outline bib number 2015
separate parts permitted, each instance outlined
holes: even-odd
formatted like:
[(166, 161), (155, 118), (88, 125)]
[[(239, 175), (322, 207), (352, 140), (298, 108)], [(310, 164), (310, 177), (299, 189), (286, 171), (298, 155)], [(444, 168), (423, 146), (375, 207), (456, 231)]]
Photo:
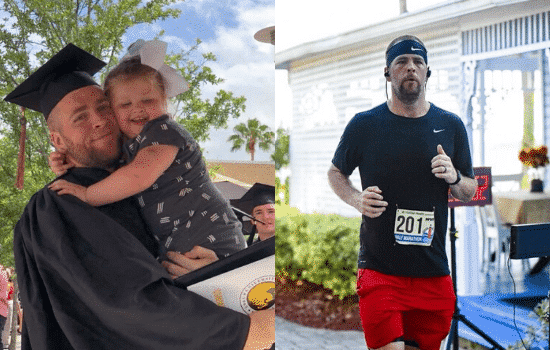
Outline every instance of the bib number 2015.
[(430, 246), (433, 239), (434, 233), (434, 211), (421, 211), (401, 209), (397, 209), (394, 230), (394, 235), (397, 243), (407, 245), (415, 245)]
[(410, 216), (405, 216), (401, 215), (396, 218), (397, 224), (396, 233), (418, 234), (420, 235), (422, 233), (421, 228), (422, 230), (422, 223), (425, 219), (421, 217), (416, 219)]

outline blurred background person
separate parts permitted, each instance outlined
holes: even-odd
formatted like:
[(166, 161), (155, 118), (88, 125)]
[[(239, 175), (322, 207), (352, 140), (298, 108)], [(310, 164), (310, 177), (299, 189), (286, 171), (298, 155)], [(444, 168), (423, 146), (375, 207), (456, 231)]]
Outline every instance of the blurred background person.
[(9, 305), (8, 298), (9, 285), (8, 287), (9, 280), (8, 272), (5, 267), (0, 265), (0, 330), (2, 334), (2, 341), (3, 347), (7, 347), (9, 339), (5, 338), (4, 334), (8, 332), (4, 332), (4, 328), (9, 329), (9, 327), (4, 327), (10, 323), (7, 322)]
[(232, 201), (232, 204), (237, 208), (252, 216), (251, 224), (253, 225), (248, 244), (252, 244), (253, 242), (254, 233), (258, 232), (258, 239), (262, 241), (275, 235), (275, 209), (274, 205), (275, 201), (275, 187), (270, 185), (259, 183), (255, 183), (240, 199)]

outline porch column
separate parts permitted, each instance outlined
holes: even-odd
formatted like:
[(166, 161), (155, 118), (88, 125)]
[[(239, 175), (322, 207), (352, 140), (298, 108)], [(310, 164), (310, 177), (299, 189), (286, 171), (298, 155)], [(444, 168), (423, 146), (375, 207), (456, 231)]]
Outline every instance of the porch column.
[[(479, 294), (480, 290), (479, 275), (480, 271), (479, 250), (479, 238), (476, 219), (475, 208), (471, 207), (462, 207), (462, 232), (459, 232), (459, 238), (457, 241), (457, 282), (456, 280), (458, 293), (462, 295), (472, 295)], [(472, 99), (476, 90), (476, 76), (478, 69), (477, 61), (468, 61), (463, 63), (462, 68), (462, 83), (461, 117), (465, 123), (466, 129), (468, 134), (471, 152), (473, 153), (473, 130)]]
[[(543, 140), (545, 145), (550, 146), (550, 47), (543, 50), (541, 69), (542, 69), (542, 98), (543, 120)], [(547, 169), (545, 172), (545, 186), (550, 188), (550, 171)]]

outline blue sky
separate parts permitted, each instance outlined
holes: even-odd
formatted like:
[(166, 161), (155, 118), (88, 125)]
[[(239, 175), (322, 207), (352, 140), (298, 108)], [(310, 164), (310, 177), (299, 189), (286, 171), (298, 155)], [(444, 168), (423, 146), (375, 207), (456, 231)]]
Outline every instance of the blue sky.
[[(359, 0), (338, 0), (337, 4), (320, 6), (318, 0), (277, 0), (276, 12), (277, 24), (277, 52), (308, 42), (330, 37), (381, 22), (399, 15), (399, 0), (389, 0), (378, 2), (367, 2)], [(411, 13), (442, 4), (455, 2), (460, 0), (407, 0), (407, 11)]]
[[(166, 34), (160, 39), (169, 43), (168, 51), (176, 51), (185, 50), (195, 43), (195, 39), (200, 38), (202, 42), (199, 52), (213, 52), (217, 57), (217, 61), (209, 64), (217, 76), (223, 78), (225, 82), (215, 87), (202, 87), (203, 97), (212, 98), (218, 89), (230, 90), (237, 96), (246, 96), (246, 110), (239, 119), (231, 121), (228, 130), (215, 130), (211, 132), (211, 140), (201, 144), (205, 151), (205, 157), (209, 160), (249, 160), (250, 156), (243, 150), (230, 153), (230, 144), (226, 142), (235, 125), (252, 118), (257, 118), (275, 131), (274, 116), (275, 112), (274, 93), (274, 46), (256, 41), (252, 36), (259, 30), (275, 24), (275, 0), (252, 1), (248, 0), (188, 0), (171, 6), (182, 10), (181, 17), (147, 25), (142, 24), (129, 29), (123, 39), (125, 48), (140, 37), (146, 40), (154, 38), (157, 33), (164, 29)], [(270, 161), (270, 154), (257, 150), (255, 161)]]

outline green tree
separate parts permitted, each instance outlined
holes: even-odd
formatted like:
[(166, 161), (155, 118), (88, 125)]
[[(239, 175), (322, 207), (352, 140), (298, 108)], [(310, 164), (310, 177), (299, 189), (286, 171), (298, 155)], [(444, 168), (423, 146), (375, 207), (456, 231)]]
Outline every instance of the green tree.
[[(5, 14), (0, 23), (0, 94), (5, 96), (49, 58), (69, 43), (73, 43), (105, 61), (108, 65), (102, 70), (101, 81), (109, 70), (118, 63), (118, 58), (123, 54), (122, 37), (131, 26), (143, 23), (149, 23), (179, 16), (181, 11), (168, 7), (179, 0), (24, 0), (3, 0), (0, 5)], [(25, 155), (25, 188), (21, 191), (14, 188), (17, 153), (20, 131), (21, 112), (17, 106), (7, 103), (0, 104), (0, 263), (13, 267), (12, 236), (13, 229), (31, 195), (54, 178), (47, 164), (47, 157), (51, 150), (46, 123), (41, 114), (30, 110), (26, 110), (27, 131)], [(232, 117), (237, 118), (244, 110), (245, 97), (234, 97), (231, 92), (219, 90), (213, 101), (201, 98), (201, 86), (207, 84), (216, 85), (222, 82), (207, 65), (217, 58), (211, 53), (204, 54), (198, 62), (191, 60), (200, 44), (199, 39), (189, 51), (183, 51), (167, 58), (167, 63), (179, 69), (189, 83), (190, 89), (175, 100), (178, 110), (175, 117), (187, 127), (198, 141), (208, 139), (210, 126), (216, 128), (227, 127), (227, 120)]]
[(279, 177), (275, 177), (275, 203), (280, 205), (284, 204), (285, 205), (289, 205), (290, 200), (289, 195), (289, 177), (286, 177), (284, 183), (282, 183), (280, 178)]
[(278, 170), (289, 165), (290, 164), (289, 147), (289, 136), (288, 131), (280, 127), (277, 131), (277, 136), (275, 142), (275, 149), (271, 157), (275, 164), (275, 169)]
[(265, 151), (268, 151), (274, 143), (274, 134), (267, 125), (261, 124), (258, 119), (254, 118), (248, 120), (247, 123), (240, 123), (234, 127), (234, 134), (229, 137), (228, 141), (232, 142), (232, 146), (231, 151), (233, 152), (239, 150), (245, 146), (245, 151), (251, 155), (251, 161), (254, 161), (254, 155), (256, 150), (256, 146)]
[(212, 127), (216, 129), (227, 128), (228, 117), (237, 118), (245, 111), (245, 96), (234, 97), (233, 93), (228, 91), (222, 90), (217, 91), (216, 95), (212, 101), (201, 97), (201, 85), (206, 84), (217, 85), (223, 82), (223, 79), (217, 77), (212, 71), (210, 67), (206, 66), (207, 63), (216, 61), (216, 56), (211, 53), (203, 54), (201, 62), (192, 61), (189, 56), (193, 52), (197, 50), (201, 43), (198, 38), (195, 44), (189, 51), (172, 55), (167, 60), (169, 65), (179, 70), (185, 78), (189, 84), (189, 90), (174, 99), (176, 111), (174, 115), (175, 119), (185, 127), (198, 142), (202, 142), (207, 140), (211, 137), (209, 133)]

